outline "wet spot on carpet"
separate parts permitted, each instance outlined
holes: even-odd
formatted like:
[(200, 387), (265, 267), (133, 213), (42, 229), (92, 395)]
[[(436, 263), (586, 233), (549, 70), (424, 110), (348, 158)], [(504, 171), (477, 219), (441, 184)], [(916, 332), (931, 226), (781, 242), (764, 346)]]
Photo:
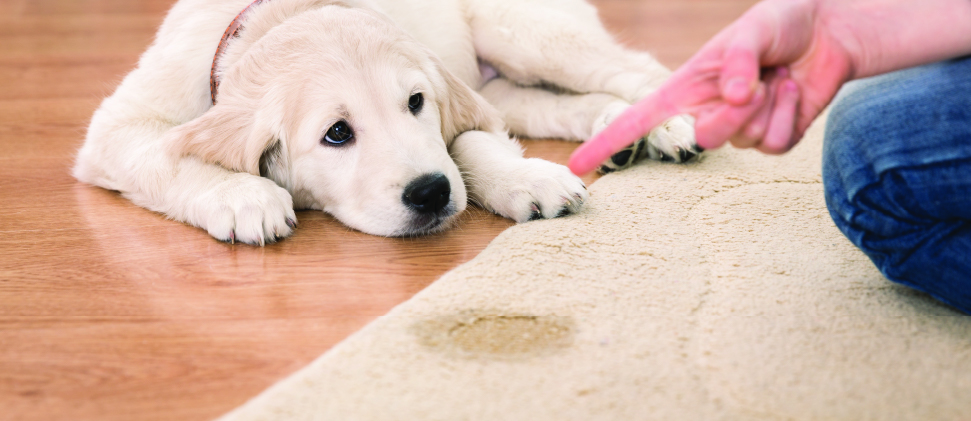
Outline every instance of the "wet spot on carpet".
[(549, 355), (570, 347), (573, 343), (576, 329), (571, 318), (556, 316), (543, 316), (523, 314), (508, 314), (497, 311), (467, 311), (461, 313), (418, 322), (411, 329), (418, 339), (419, 343), (429, 349), (457, 356), (494, 359), (522, 359)]

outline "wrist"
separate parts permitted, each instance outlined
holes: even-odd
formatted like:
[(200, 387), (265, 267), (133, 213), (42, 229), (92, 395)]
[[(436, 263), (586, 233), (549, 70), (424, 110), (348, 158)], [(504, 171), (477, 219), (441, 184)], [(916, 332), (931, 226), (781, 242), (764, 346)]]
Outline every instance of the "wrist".
[(843, 51), (849, 63), (849, 79), (862, 78), (966, 55), (971, 53), (971, 0), (932, 0), (917, 2), (906, 0), (810, 0), (816, 4), (816, 28), (822, 37), (828, 38), (833, 45)]
[(860, 17), (857, 12), (846, 5), (856, 0), (843, 1), (837, 0), (810, 0), (815, 4), (814, 15), (815, 38), (814, 42), (817, 46), (824, 45), (825, 50), (829, 51), (836, 61), (840, 61), (844, 65), (838, 72), (841, 76), (841, 83), (867, 76), (873, 69), (875, 60), (868, 55), (877, 53), (877, 44), (881, 42), (879, 37), (874, 36), (880, 31), (873, 31), (869, 24), (860, 21)]

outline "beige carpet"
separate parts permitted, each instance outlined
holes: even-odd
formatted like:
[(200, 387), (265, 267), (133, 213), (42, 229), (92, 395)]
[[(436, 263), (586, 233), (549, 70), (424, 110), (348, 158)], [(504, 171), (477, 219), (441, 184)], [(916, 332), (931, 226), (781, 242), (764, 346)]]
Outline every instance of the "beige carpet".
[(475, 260), (451, 272), (412, 299), (331, 350), (315, 362), (222, 419), (229, 420), (962, 420), (971, 419), (971, 319), (908, 289), (887, 282), (835, 228), (826, 211), (820, 181), (821, 128), (818, 124), (794, 152), (780, 158), (727, 148), (708, 153), (701, 163), (684, 165), (649, 163), (601, 179), (591, 187), (592, 198), (585, 212), (568, 218), (522, 224), (503, 233)]

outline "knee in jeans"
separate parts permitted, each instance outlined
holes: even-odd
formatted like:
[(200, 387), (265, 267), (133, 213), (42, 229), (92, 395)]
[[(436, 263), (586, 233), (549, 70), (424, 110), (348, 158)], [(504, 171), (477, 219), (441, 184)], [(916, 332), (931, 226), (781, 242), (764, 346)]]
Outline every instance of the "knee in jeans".
[(901, 272), (907, 269), (905, 266), (909, 256), (920, 246), (927, 228), (902, 215), (907, 212), (886, 193), (887, 187), (880, 184), (872, 185), (851, 194), (835, 183), (826, 185), (826, 198), (829, 211), (835, 224), (853, 244), (863, 251), (884, 274), (892, 279), (898, 279)]
[(899, 261), (909, 253), (908, 246), (911, 242), (907, 237), (915, 230), (906, 201), (901, 202), (901, 192), (907, 186), (890, 172), (882, 171), (874, 167), (875, 144), (880, 136), (882, 114), (879, 103), (873, 100), (874, 93), (861, 90), (843, 95), (832, 110), (828, 121), (823, 154), (823, 176), (825, 197), (829, 211), (836, 225), (851, 242), (868, 254), (881, 269), (890, 271), (894, 261)]
[[(828, 117), (825, 136), (828, 146), (843, 149), (852, 149), (855, 154), (866, 154), (861, 148), (865, 148), (874, 141), (890, 133), (884, 133), (898, 128), (893, 122), (888, 122), (888, 117), (901, 114), (908, 101), (902, 100), (900, 92), (894, 91), (889, 85), (875, 81), (857, 81), (846, 85), (835, 98)], [(828, 152), (838, 152), (836, 149)]]

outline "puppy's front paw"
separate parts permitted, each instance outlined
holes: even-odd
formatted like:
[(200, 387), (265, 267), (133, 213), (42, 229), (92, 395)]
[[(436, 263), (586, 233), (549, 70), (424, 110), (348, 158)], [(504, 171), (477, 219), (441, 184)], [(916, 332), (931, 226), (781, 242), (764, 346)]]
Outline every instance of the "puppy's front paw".
[(500, 176), (474, 187), (478, 192), (476, 200), (485, 207), (502, 216), (521, 222), (539, 219), (561, 217), (577, 212), (589, 197), (584, 183), (564, 166), (536, 158), (518, 160), (504, 171), (500, 172)]
[(201, 203), (207, 214), (202, 217), (209, 234), (219, 240), (232, 243), (239, 242), (261, 246), (289, 236), (296, 225), (296, 219), (291, 196), (287, 191), (268, 179), (247, 174), (238, 174), (216, 186), (203, 198)]

